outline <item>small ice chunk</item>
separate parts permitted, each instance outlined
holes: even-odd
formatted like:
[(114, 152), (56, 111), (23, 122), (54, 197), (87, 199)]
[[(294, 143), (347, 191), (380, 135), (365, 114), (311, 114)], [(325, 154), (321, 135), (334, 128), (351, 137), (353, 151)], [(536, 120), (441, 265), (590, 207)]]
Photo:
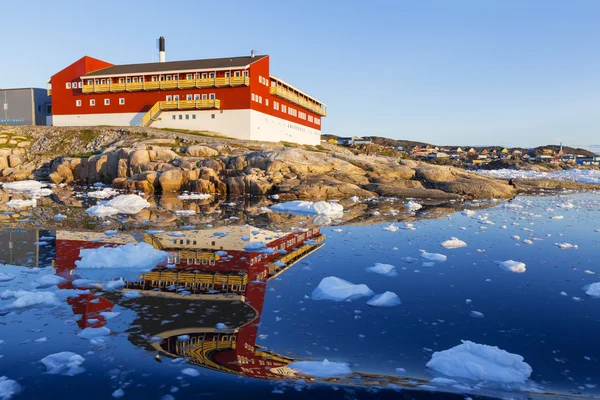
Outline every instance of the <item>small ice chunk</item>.
[(151, 268), (167, 258), (169, 254), (163, 251), (156, 250), (153, 246), (143, 242), (138, 244), (128, 243), (124, 245), (113, 247), (103, 247), (95, 249), (81, 249), (80, 254), (81, 259), (75, 262), (78, 268)]
[(10, 400), (13, 396), (17, 394), (21, 391), (21, 387), (19, 383), (14, 380), (12, 380), (5, 376), (0, 376), (0, 400)]
[(555, 246), (560, 248), (561, 249), (577, 249), (578, 247), (579, 246), (568, 243), (555, 243)]
[(366, 269), (367, 271), (375, 273), (386, 276), (397, 276), (396, 267), (392, 265), (388, 264), (379, 263), (375, 263), (375, 265)]
[(312, 300), (323, 300), (342, 301), (350, 299), (351, 300), (366, 296), (371, 296), (374, 294), (365, 284), (354, 284), (334, 276), (323, 278), (319, 285), (312, 293)]
[(95, 328), (89, 327), (82, 330), (82, 331), (78, 333), (78, 336), (87, 339), (94, 339), (100, 337), (107, 336), (111, 333), (110, 329), (109, 329), (105, 327)]
[(112, 393), (112, 397), (117, 398), (117, 399), (123, 397), (125, 395), (125, 391), (124, 393), (123, 389), (119, 388)]
[(123, 289), (126, 285), (126, 284), (123, 279), (118, 279), (116, 280), (112, 280), (108, 282), (107, 282), (105, 286), (107, 290), (111, 291)]
[(7, 273), (0, 272), (0, 282), (5, 282), (10, 281), (16, 278), (15, 277), (15, 276), (11, 274)]
[(123, 293), (123, 297), (127, 298), (128, 299), (134, 299), (142, 297), (142, 295), (138, 292), (133, 290), (129, 290)]
[(327, 378), (345, 376), (350, 375), (352, 372), (347, 363), (331, 362), (326, 359), (322, 361), (295, 361), (289, 364), (288, 367), (303, 375), (319, 378)]
[(465, 242), (455, 237), (450, 237), (452, 238), (441, 243), (441, 244), (444, 248), (451, 249), (466, 247), (467, 245)]
[(512, 260), (508, 260), (501, 262), (497, 262), (499, 266), (506, 270), (506, 271), (516, 273), (522, 273), (526, 272), (526, 264), (524, 263)]
[(411, 200), (412, 201), (410, 201), (404, 205), (405, 208), (410, 211), (415, 211), (420, 210), (423, 206), (420, 204)]
[(216, 329), (221, 330), (227, 329), (228, 328), (226, 324), (222, 323), (217, 323), (216, 325)]
[(117, 209), (119, 213), (128, 214), (137, 214), (143, 209), (150, 207), (150, 203), (138, 195), (132, 194), (125, 195), (120, 195), (107, 202), (106, 205), (113, 208)]
[(177, 210), (173, 212), (177, 215), (187, 216), (191, 216), (196, 214), (196, 211), (194, 210)]
[(430, 261), (441, 262), (443, 262), (447, 260), (447, 256), (441, 254), (435, 253), (429, 253), (423, 250), (421, 250), (421, 257)]
[(36, 207), (37, 203), (37, 199), (32, 199), (24, 200), (14, 199), (7, 202), (6, 205), (9, 208), (19, 208)]
[(310, 214), (323, 215), (341, 215), (343, 212), (343, 206), (338, 203), (321, 201), (317, 202), (303, 201), (291, 201), (278, 204), (271, 207), (271, 210), (279, 212), (288, 213)]
[(483, 318), (484, 316), (484, 314), (478, 311), (471, 311), (470, 313), (471, 317), (478, 318)]
[(383, 292), (385, 293), (375, 295), (372, 299), (367, 302), (368, 306), (381, 307), (388, 307), (395, 306), (401, 304), (401, 301), (395, 293), (389, 291)]
[(195, 377), (199, 376), (200, 374), (196, 369), (192, 368), (186, 368), (182, 370), (181, 373), (188, 376)]
[(118, 195), (119, 192), (111, 188), (107, 188), (97, 191), (89, 192), (87, 197), (90, 197), (98, 199), (106, 199), (110, 197)]
[(28, 191), (40, 189), (46, 186), (42, 183), (37, 181), (29, 180), (24, 180), (26, 181), (21, 181), (5, 183), (2, 184), (3, 188), (7, 190), (18, 191)]
[(39, 361), (45, 366), (47, 370), (46, 372), (50, 374), (58, 374), (62, 375), (73, 376), (84, 372), (86, 370), (81, 366), (85, 360), (83, 357), (76, 353), (66, 351), (48, 355)]
[(9, 305), (9, 307), (17, 309), (23, 309), (36, 306), (53, 306), (61, 304), (55, 293), (52, 292), (36, 291), (37, 292), (21, 290), (14, 291), (10, 290), (6, 290), (0, 294), (0, 299), (4, 299), (15, 298), (14, 302)]
[(510, 353), (495, 346), (484, 345), (462, 340), (461, 344), (450, 349), (433, 353), (431, 360), (427, 363), (428, 367), (447, 376), (463, 378), (478, 381), (489, 381), (501, 383), (524, 383), (532, 373), (532, 368), (525, 362), (522, 356)]
[(462, 211), (462, 214), (469, 217), (473, 216), (477, 213), (476, 212), (471, 210), (466, 209)]
[(357, 196), (353, 196), (349, 198), (349, 202), (350, 201), (354, 203), (358, 203), (359, 201), (359, 197)]
[(92, 215), (99, 217), (103, 217), (115, 215), (119, 213), (119, 210), (116, 208), (104, 205), (96, 205), (91, 207), (86, 210), (86, 213)]
[(183, 194), (178, 196), (178, 199), (183, 200), (199, 200), (208, 199), (212, 197), (212, 195), (210, 194), (196, 193), (191, 193), (189, 194)]
[[(36, 283), (38, 284), (38, 288), (45, 288), (53, 286), (58, 284), (64, 281), (66, 279), (65, 278), (55, 275), (43, 275), (36, 279)], [(2, 281), (1, 279), (0, 277), (0, 281)]]
[(395, 232), (399, 229), (395, 224), (391, 224), (383, 228), (383, 230), (391, 232)]

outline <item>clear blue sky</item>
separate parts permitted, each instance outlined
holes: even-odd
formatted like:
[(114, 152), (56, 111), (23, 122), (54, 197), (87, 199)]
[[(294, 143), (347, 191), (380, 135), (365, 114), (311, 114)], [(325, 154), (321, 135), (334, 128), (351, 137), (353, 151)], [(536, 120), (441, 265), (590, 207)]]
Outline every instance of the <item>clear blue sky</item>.
[(346, 136), (376, 135), (443, 144), (491, 144), (528, 146), (562, 142), (572, 145), (600, 144), (600, 0), (397, 0), (346, 1), (310, 0), (299, 2), (277, 1), (216, 1), (180, 0), (176, 2), (124, 0), (85, 2), (70, 0), (4, 1), (0, 6), (1, 36), (0, 87), (43, 86), (50, 76), (85, 54), (117, 64), (156, 61), (155, 40), (161, 35), (166, 37), (167, 60), (174, 60), (244, 55), (254, 48), (260, 53), (271, 55), (271, 72), (327, 103), (329, 116), (323, 120), (323, 132)]

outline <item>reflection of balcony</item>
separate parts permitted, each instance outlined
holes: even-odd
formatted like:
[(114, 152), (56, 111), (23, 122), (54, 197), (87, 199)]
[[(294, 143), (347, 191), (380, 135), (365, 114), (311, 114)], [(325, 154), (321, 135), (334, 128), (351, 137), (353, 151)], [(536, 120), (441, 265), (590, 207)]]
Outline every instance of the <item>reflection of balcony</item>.
[(82, 92), (87, 93), (127, 92), (140, 91), (163, 90), (188, 89), (201, 88), (224, 87), (249, 86), (250, 82), (249, 77), (241, 77), (219, 78), (205, 78), (182, 80), (159, 81), (141, 82), (117, 83), (83, 85)]
[(140, 125), (147, 128), (152, 122), (156, 120), (161, 111), (178, 110), (207, 109), (220, 108), (220, 100), (214, 99), (212, 100), (204, 100), (160, 101), (155, 104), (141, 119)]
[(270, 93), (275, 96), (281, 98), (322, 116), (326, 116), (327, 114), (326, 110), (322, 107), (313, 102), (307, 100), (287, 89), (283, 87), (279, 86), (274, 86), (270, 88)]

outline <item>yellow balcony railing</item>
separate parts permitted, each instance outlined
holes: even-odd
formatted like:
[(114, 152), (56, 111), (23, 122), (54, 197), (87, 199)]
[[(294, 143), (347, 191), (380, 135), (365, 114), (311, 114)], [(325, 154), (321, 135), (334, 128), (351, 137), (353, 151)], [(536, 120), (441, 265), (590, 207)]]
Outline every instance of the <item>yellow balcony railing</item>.
[(160, 114), (161, 110), (160, 106), (160, 102), (156, 102), (152, 108), (143, 116), (141, 122), (141, 126), (146, 127), (150, 125), (152, 121), (156, 118), (158, 114)]
[(301, 107), (314, 112), (319, 115), (326, 116), (327, 114), (326, 110), (320, 106), (313, 102), (309, 101), (282, 87), (278, 86), (274, 86), (270, 88), (270, 93), (273, 95), (291, 102)]
[(52, 96), (52, 89), (47, 89), (47, 96)]
[(241, 77), (219, 78), (203, 78), (184, 80), (156, 81), (142, 82), (116, 83), (83, 85), (82, 89), (83, 93), (100, 93), (113, 92), (136, 91), (163, 90), (188, 89), (200, 88), (223, 87), (246, 86), (250, 86), (250, 81), (249, 77), (239, 76)]

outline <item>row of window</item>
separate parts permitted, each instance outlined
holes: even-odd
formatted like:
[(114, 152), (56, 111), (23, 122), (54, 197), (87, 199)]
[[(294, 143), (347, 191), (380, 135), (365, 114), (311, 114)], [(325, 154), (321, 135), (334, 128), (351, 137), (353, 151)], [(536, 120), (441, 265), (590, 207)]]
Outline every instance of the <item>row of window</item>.
[[(213, 79), (217, 76), (215, 72), (211, 72), (209, 73), (189, 73), (185, 74), (185, 79), (189, 80), (196, 79), (206, 79), (208, 78)], [(151, 76), (149, 80), (153, 82), (164, 81), (178, 81), (180, 78), (180, 74), (173, 74), (171, 75), (165, 75)], [(122, 84), (125, 83), (141, 83), (145, 82), (145, 76), (138, 76), (136, 77), (122, 77), (118, 78), (118, 83)], [(103, 85), (106, 84), (113, 83), (112, 78), (99, 78), (95, 79), (87, 79), (87, 85), (99, 84)], [(73, 89), (82, 88), (84, 82), (66, 82), (66, 89)], [(233, 77), (250, 76), (247, 70), (244, 71), (233, 71)], [(224, 73), (225, 78), (229, 78), (232, 76), (230, 71)], [(267, 85), (269, 81), (263, 78), (261, 81), (265, 80)], [(181, 74), (182, 78), (184, 74)]]
[[(95, 106), (96, 104), (96, 100), (94, 99), (90, 99), (89, 101), (89, 105), (91, 106)], [(120, 105), (124, 105), (125, 103), (125, 99), (123, 98), (119, 98), (118, 103)], [(106, 106), (110, 105), (110, 99), (104, 99), (104, 105)], [(76, 100), (76, 106), (78, 107), (82, 106), (82, 100)]]
[(260, 83), (266, 85), (264, 86), (269, 86), (269, 81), (268, 79), (263, 77), (259, 75), (259, 81)]
[[(316, 124), (320, 124), (320, 120), (317, 118), (313, 118), (313, 116), (309, 115), (308, 115), (304, 112), (296, 110), (290, 107), (286, 107), (286, 105), (281, 104), (281, 111), (290, 115), (295, 116), (296, 116), (301, 119), (306, 120), (308, 119), (309, 122), (312, 122)], [(273, 105), (273, 109), (276, 110), (280, 110), (280, 103), (274, 100)]]
[[(181, 120), (185, 119), (186, 120), (190, 120), (190, 114), (178, 114), (180, 115), (173, 114), (172, 116), (172, 120)], [(196, 119), (196, 114), (191, 114), (191, 119), (194, 120)], [(211, 119), (215, 119), (216, 118), (216, 114), (211, 114)]]
[[(209, 94), (187, 94), (186, 96), (186, 100), (215, 100), (216, 98), (215, 93), (211, 93)], [(166, 97), (166, 101), (178, 101), (180, 100), (180, 96), (178, 95), (167, 95)]]
[[(252, 101), (258, 102), (258, 103), (262, 104), (262, 96), (256, 95), (253, 93), (252, 92), (251, 97)], [(264, 99), (266, 100), (266, 104), (268, 107), (268, 99)]]

